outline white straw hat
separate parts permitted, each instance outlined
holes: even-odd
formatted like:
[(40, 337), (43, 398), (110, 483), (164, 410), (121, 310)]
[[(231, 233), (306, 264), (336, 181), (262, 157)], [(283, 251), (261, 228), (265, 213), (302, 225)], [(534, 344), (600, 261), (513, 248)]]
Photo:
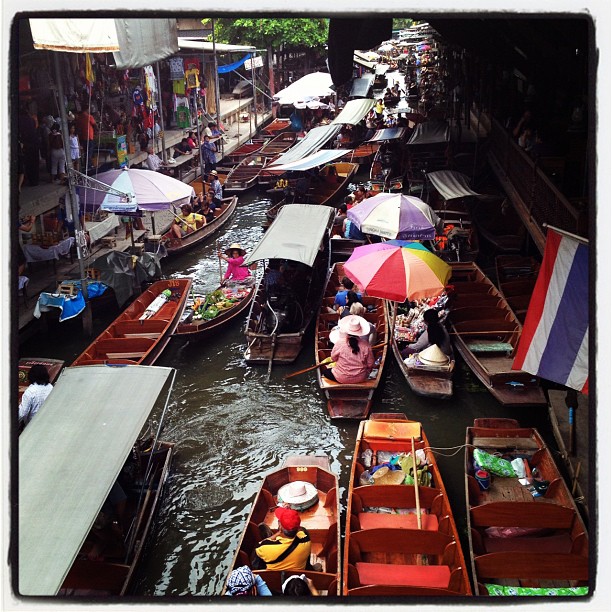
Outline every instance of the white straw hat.
[(390, 470), (388, 467), (384, 466), (375, 471), (372, 475), (375, 485), (398, 485), (403, 483), (406, 475), (402, 470)]
[(370, 333), (370, 326), (368, 321), (362, 317), (357, 315), (349, 315), (340, 319), (339, 324), (340, 332), (351, 335), (358, 336), (364, 336)]
[(437, 344), (433, 344), (420, 352), (418, 355), (418, 359), (425, 365), (444, 365), (449, 363), (450, 359), (439, 347)]
[(319, 501), (318, 491), (311, 483), (303, 481), (294, 481), (282, 486), (278, 491), (277, 498), (278, 504), (282, 503), (286, 504), (293, 509), (299, 511), (309, 508)]

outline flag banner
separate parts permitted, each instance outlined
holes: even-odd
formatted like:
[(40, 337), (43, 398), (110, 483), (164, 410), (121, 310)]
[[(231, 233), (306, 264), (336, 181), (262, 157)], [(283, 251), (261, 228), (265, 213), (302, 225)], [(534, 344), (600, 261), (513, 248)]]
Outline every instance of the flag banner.
[(522, 370), (588, 394), (589, 266), (589, 247), (549, 228), (543, 261), (531, 299), (513, 366), (514, 370)]

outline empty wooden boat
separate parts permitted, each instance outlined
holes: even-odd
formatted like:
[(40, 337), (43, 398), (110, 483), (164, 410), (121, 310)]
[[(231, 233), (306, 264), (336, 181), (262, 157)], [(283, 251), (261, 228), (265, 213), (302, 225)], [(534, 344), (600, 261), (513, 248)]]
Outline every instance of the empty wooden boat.
[(202, 243), (228, 222), (235, 210), (238, 203), (238, 196), (233, 196), (222, 199), (221, 206), (216, 208), (214, 212), (215, 216), (213, 220), (203, 225), (197, 221), (195, 229), (189, 228), (188, 233), (179, 240), (171, 229), (163, 235), (164, 245), (167, 252), (167, 256), (171, 256), (181, 254), (197, 245)]
[(181, 318), (192, 282), (191, 278), (177, 278), (157, 281), (149, 287), (103, 332), (76, 358), (72, 365), (119, 364), (133, 364), (152, 365), (160, 355), (169, 341)]
[[(346, 596), (462, 596), (471, 595), (468, 573), (452, 511), (436, 460), (420, 423), (409, 420), (401, 413), (371, 415), (369, 420), (360, 423), (350, 475), (344, 550), (342, 594)], [(414, 474), (413, 455), (417, 461), (417, 487), (409, 474)], [(390, 469), (392, 464), (401, 469)]]
[[(184, 314), (175, 331), (173, 337), (192, 342), (196, 342), (213, 335), (232, 323), (238, 321), (243, 321), (254, 294), (255, 285), (232, 282), (224, 286), (220, 286), (207, 295), (197, 295), (191, 294), (188, 298)], [(223, 302), (214, 301), (218, 299)]]
[(498, 286), (503, 295), (521, 323), (524, 323), (525, 318), (531, 297), (538, 275), (540, 264), (536, 259), (530, 256), (510, 255), (501, 255), (495, 258)]
[(291, 204), (281, 208), (275, 219), (253, 251), (247, 257), (246, 266), (259, 261), (264, 261), (264, 274), (257, 287), (255, 296), (252, 302), (245, 333), (247, 344), (245, 359), (250, 364), (292, 363), (301, 350), (306, 330), (318, 311), (321, 302), (330, 264), (330, 236), (334, 213), (331, 208), (314, 206), (307, 204)]
[(512, 369), (515, 352), (523, 327), (510, 307), (499, 291), (474, 262), (451, 263), (452, 273), (450, 281), (451, 291), (449, 296), (451, 311), (449, 315), (455, 349), (474, 373), (497, 400), (507, 406), (536, 405), (546, 405), (546, 399), (537, 378), (527, 372)]
[(339, 159), (341, 161), (345, 161), (359, 164), (360, 165), (370, 163), (373, 161), (374, 157), (380, 146), (380, 143), (364, 142)]
[(284, 132), (291, 129), (291, 120), (287, 118), (276, 118), (269, 123), (261, 129), (263, 135), (275, 136), (282, 132)]
[(357, 172), (359, 168), (359, 164), (350, 162), (332, 162), (320, 169), (317, 176), (318, 181), (311, 183), (307, 196), (307, 201), (314, 204), (321, 204), (331, 206), (342, 195), (349, 194), (346, 190), (351, 179)]
[(282, 580), (292, 575), (304, 575), (310, 578), (321, 595), (336, 596), (340, 594), (340, 534), (339, 527), (340, 515), (338, 479), (331, 471), (327, 456), (302, 455), (288, 457), (281, 468), (274, 470), (264, 477), (261, 487), (255, 498), (229, 571), (245, 565), (252, 567), (251, 561), (255, 548), (262, 539), (258, 526), (263, 523), (276, 533), (278, 522), (274, 514), (276, 507), (284, 503), (278, 494), (282, 487), (294, 482), (307, 483), (312, 486), (312, 505), (304, 509), (296, 507), (300, 514), (301, 526), (307, 529), (311, 542), (310, 565), (321, 564), (321, 572), (310, 569), (273, 570), (268, 569), (252, 571), (262, 577), (274, 594), (282, 594)]
[(40, 411), (19, 437), (19, 549), (17, 566), (19, 595), (30, 597), (94, 598), (98, 600), (125, 595), (131, 592), (139, 562), (145, 552), (148, 538), (169, 472), (174, 445), (142, 431), (153, 408), (169, 398), (173, 383), (173, 369), (145, 366), (108, 367), (107, 366), (66, 367)]
[[(372, 296), (362, 296), (362, 302), (368, 312), (361, 316), (375, 326), (376, 334), (371, 343), (377, 347), (374, 351), (375, 366), (368, 379), (360, 383), (344, 384), (330, 380), (322, 376), (320, 367), (316, 370), (318, 383), (326, 398), (330, 418), (361, 419), (367, 418), (371, 408), (374, 394), (381, 381), (388, 348), (388, 326), (386, 301)], [(327, 308), (333, 308), (336, 292), (342, 289), (341, 280), (344, 275), (342, 263), (336, 263), (332, 268), (316, 322), (315, 339), (315, 363), (319, 364), (331, 355), (333, 344), (330, 343), (330, 332), (338, 325), (339, 313), (329, 313)]]
[(224, 194), (241, 194), (256, 186), (259, 174), (268, 162), (268, 157), (264, 156), (259, 152), (244, 158), (241, 162), (234, 166), (227, 176), (223, 185)]
[[(475, 594), (481, 596), (522, 596), (587, 595), (590, 572), (588, 534), (574, 500), (555, 463), (554, 458), (536, 429), (522, 427), (513, 419), (477, 419), (472, 427), (468, 427), (466, 435), (465, 474), (469, 542)], [(517, 477), (517, 470), (522, 468), (525, 478)], [(518, 459), (519, 466), (515, 469), (510, 462)]]
[(252, 140), (241, 145), (225, 156), (224, 161), (226, 160), (232, 164), (236, 164), (243, 160), (246, 157), (260, 151), (263, 146), (267, 141), (267, 139), (252, 139)]

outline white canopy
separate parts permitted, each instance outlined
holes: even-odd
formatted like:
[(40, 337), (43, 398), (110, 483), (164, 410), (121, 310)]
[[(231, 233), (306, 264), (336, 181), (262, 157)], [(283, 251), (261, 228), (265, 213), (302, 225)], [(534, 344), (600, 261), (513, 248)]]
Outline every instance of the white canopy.
[(272, 166), (284, 164), (300, 160), (308, 156), (322, 148), (327, 142), (333, 138), (342, 130), (342, 124), (329, 124), (316, 127), (309, 131), (304, 139), (295, 145), (285, 153), (275, 160)]
[(366, 98), (364, 99), (357, 99), (348, 101), (345, 105), (343, 109), (333, 121), (332, 124), (338, 124), (342, 125), (347, 124), (354, 125), (358, 124), (369, 111), (374, 107), (375, 103), (373, 99)]
[(273, 166), (273, 170), (296, 171), (305, 171), (320, 166), (351, 152), (349, 149), (324, 149), (314, 153), (297, 161), (277, 166)]
[(66, 367), (40, 410), (18, 439), (19, 463), (18, 550), (19, 593), (26, 596), (52, 596), (57, 594), (152, 409), (174, 370), (170, 368), (130, 365), (123, 367), (96, 366)]
[(332, 79), (330, 73), (316, 72), (306, 75), (286, 88), (278, 92), (274, 96), (274, 100), (278, 101), (280, 105), (292, 105), (296, 102), (306, 102), (318, 98), (335, 95), (331, 88), (332, 84)]
[(460, 172), (448, 170), (441, 170), (427, 173), (427, 177), (430, 181), (432, 185), (438, 192), (445, 201), (467, 197), (477, 197), (481, 195), (469, 188), (469, 178)]

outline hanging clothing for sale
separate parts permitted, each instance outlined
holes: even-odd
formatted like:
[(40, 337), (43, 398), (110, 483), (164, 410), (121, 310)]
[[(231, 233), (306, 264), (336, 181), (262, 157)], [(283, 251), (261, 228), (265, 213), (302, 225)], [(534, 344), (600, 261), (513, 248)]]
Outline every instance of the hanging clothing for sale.
[(186, 91), (185, 82), (184, 77), (179, 80), (173, 80), (172, 83), (172, 89), (173, 93), (183, 96), (185, 95)]
[(184, 129), (191, 127), (191, 116), (190, 111), (188, 106), (184, 106), (180, 105), (176, 111), (176, 115), (177, 127)]
[(200, 72), (198, 68), (191, 68), (185, 71), (185, 78), (187, 83), (187, 87), (190, 89), (197, 88), (201, 87), (200, 86), (199, 76)]
[(149, 99), (153, 99), (155, 94), (157, 93), (157, 81), (153, 69), (154, 68), (150, 65), (144, 67), (145, 79), (145, 87)]
[(184, 80), (185, 76), (185, 73), (183, 65), (183, 57), (173, 57), (168, 60), (171, 80)]

